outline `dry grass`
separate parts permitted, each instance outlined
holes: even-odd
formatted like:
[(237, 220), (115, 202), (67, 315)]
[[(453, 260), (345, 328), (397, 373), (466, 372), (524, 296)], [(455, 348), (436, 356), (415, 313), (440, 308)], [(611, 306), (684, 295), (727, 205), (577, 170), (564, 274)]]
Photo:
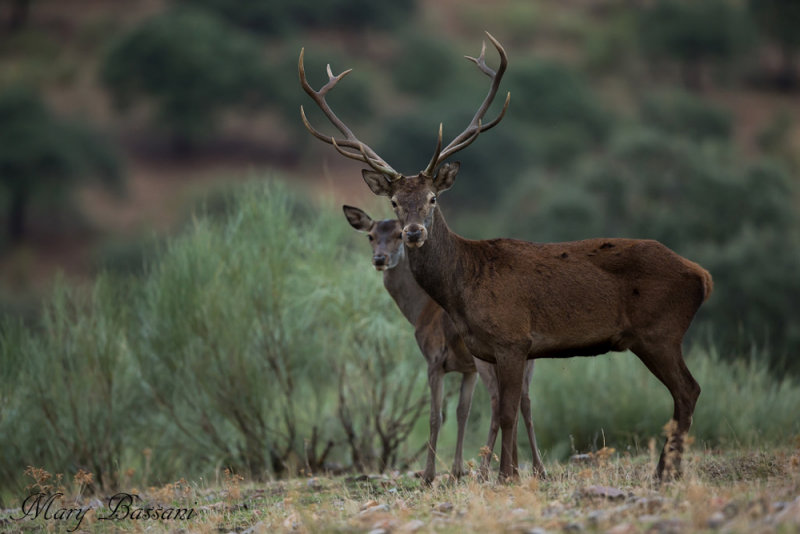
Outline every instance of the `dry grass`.
[[(225, 470), (215, 484), (181, 481), (161, 487), (129, 491), (142, 497), (130, 507), (151, 507), (169, 515), (166, 519), (132, 519), (133, 514), (111, 522), (98, 519), (110, 514), (106, 497), (79, 497), (86, 473), (68, 490), (62, 507), (91, 507), (81, 524), (80, 531), (93, 532), (302, 532), (532, 532), (604, 532), (618, 534), (641, 532), (797, 532), (800, 527), (800, 448), (768, 451), (690, 452), (684, 459), (685, 476), (681, 480), (659, 486), (653, 483), (651, 457), (633, 457), (608, 450), (565, 464), (549, 465), (549, 478), (543, 482), (524, 474), (515, 484), (480, 483), (474, 476), (456, 483), (446, 475), (439, 476), (432, 488), (425, 488), (413, 474), (367, 475), (344, 477), (312, 477), (258, 484)], [(52, 532), (74, 528), (75, 521), (12, 519), (21, 515), (20, 508), (0, 513), (0, 529), (31, 531), (46, 528)], [(37, 489), (52, 488), (52, 477), (41, 469), (28, 469)], [(176, 519), (174, 509), (194, 509), (191, 519)]]

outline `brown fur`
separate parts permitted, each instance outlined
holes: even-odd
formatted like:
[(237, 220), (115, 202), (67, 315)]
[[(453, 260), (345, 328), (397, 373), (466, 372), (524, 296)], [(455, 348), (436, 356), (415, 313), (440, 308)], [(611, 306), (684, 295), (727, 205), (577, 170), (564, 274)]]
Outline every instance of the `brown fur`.
[[(487, 446), (490, 452), (494, 447), (499, 427), (499, 394), (494, 365), (473, 358), (446, 312), (424, 292), (412, 275), (403, 245), (401, 223), (396, 220), (373, 221), (363, 210), (345, 205), (342, 209), (352, 227), (368, 234), (373, 251), (373, 265), (383, 272), (384, 285), (407, 320), (414, 326), (417, 343), (428, 364), (428, 379), (431, 395), (430, 430), (427, 459), (423, 479), (429, 484), (435, 477), (436, 446), (441, 425), (443, 378), (446, 373), (455, 372), (463, 374), (457, 411), (458, 434), (452, 473), (457, 478), (463, 475), (463, 440), (475, 384), (476, 370), (489, 391), (491, 403), (491, 420)], [(532, 419), (529, 392), (534, 363), (531, 359), (525, 366), (521, 409), (531, 449), (534, 472), (542, 477), (546, 474), (536, 443)], [(484, 454), (481, 463), (481, 475), (487, 476), (491, 454)]]
[[(474, 241), (462, 238), (449, 230), (435, 198), (453, 183), (459, 164), (444, 164), (433, 179), (423, 175), (390, 182), (376, 172), (364, 171), (364, 179), (376, 194), (390, 196), (403, 229), (411, 271), (421, 287), (447, 312), (470, 352), (477, 358), (496, 364), (500, 399), (500, 424), (503, 444), (500, 471), (502, 477), (514, 476), (517, 468), (512, 459), (514, 426), (526, 360), (547, 357), (588, 356), (631, 349), (673, 395), (677, 437), (669, 443), (678, 470), (683, 436), (688, 430), (700, 388), (685, 365), (681, 350), (682, 339), (700, 305), (707, 299), (712, 289), (711, 275), (695, 263), (683, 258), (656, 241), (628, 239), (594, 239), (564, 243), (540, 244), (508, 239)], [(664, 472), (665, 447), (656, 473), (660, 478)]]

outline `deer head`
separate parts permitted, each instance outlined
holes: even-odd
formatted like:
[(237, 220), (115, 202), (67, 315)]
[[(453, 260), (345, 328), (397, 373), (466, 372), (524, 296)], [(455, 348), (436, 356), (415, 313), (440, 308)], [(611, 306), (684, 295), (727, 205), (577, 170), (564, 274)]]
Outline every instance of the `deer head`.
[(326, 95), (351, 69), (334, 76), (329, 64), (327, 68), (329, 82), (317, 92), (307, 83), (303, 61), (304, 51), (301, 50), (298, 67), (301, 84), (306, 92), (319, 106), (332, 123), (345, 137), (340, 139), (322, 134), (309, 123), (301, 105), (301, 115), (304, 125), (315, 137), (334, 146), (339, 153), (346, 157), (367, 163), (371, 168), (362, 171), (362, 177), (374, 194), (390, 197), (393, 208), (402, 226), (402, 235), (405, 245), (411, 248), (420, 247), (424, 244), (432, 226), (438, 195), (452, 186), (459, 168), (459, 163), (445, 163), (446, 159), (474, 142), (479, 134), (497, 125), (505, 115), (510, 99), (509, 92), (501, 112), (494, 120), (484, 124), (483, 119), (496, 94), (507, 65), (507, 55), (499, 42), (487, 32), (487, 36), (499, 53), (501, 62), (496, 72), (485, 63), (485, 41), (479, 57), (464, 56), (476, 64), (481, 71), (491, 78), (489, 92), (468, 126), (445, 147), (442, 146), (442, 125), (440, 124), (436, 149), (427, 167), (416, 175), (406, 176), (396, 171), (372, 149), (356, 138), (352, 132), (334, 113), (325, 100)]
[(345, 205), (343, 211), (349, 223), (354, 229), (366, 233), (373, 251), (372, 263), (376, 270), (381, 271), (395, 268), (403, 256), (402, 226), (398, 220), (387, 220), (375, 221), (361, 209)]

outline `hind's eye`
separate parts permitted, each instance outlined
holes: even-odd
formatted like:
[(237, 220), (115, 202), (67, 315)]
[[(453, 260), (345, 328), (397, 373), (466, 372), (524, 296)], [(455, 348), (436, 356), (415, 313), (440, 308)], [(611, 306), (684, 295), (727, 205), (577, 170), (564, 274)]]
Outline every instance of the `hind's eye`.
[(396, 209), (398, 207), (396, 202), (393, 199), (391, 202), (392, 208)]
[(433, 196), (432, 198), (431, 196), (430, 203), (431, 205), (435, 205), (437, 200), (435, 196)]
[(367, 236), (369, 241), (371, 242), (375, 239), (374, 238), (372, 235), (368, 234), (368, 236)]

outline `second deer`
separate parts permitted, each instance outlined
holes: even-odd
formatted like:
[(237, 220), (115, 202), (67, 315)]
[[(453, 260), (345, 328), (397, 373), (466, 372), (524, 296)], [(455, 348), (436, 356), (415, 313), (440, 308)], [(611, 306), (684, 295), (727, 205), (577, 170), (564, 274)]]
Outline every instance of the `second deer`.
[[(451, 474), (457, 478), (463, 476), (463, 441), (476, 381), (476, 371), (489, 391), (491, 402), (491, 424), (486, 448), (483, 452), (480, 473), (485, 479), (488, 475), (488, 469), (499, 428), (499, 390), (494, 365), (474, 358), (469, 352), (449, 317), (439, 305), (434, 302), (415, 280), (410, 269), (403, 245), (401, 222), (397, 220), (375, 221), (361, 209), (343, 205), (344, 213), (350, 225), (357, 230), (366, 233), (373, 251), (372, 263), (376, 270), (383, 272), (384, 286), (404, 316), (415, 327), (415, 338), (428, 366), (427, 373), (430, 390), (430, 432), (426, 465), (422, 479), (429, 484), (434, 480), (437, 442), (442, 420), (443, 380), (446, 373), (455, 372), (463, 374), (457, 411), (458, 430), (455, 455)], [(532, 418), (529, 391), (535, 362), (529, 360), (525, 368), (520, 408), (531, 448), (533, 471), (538, 476), (545, 476), (546, 472), (537, 448)]]

